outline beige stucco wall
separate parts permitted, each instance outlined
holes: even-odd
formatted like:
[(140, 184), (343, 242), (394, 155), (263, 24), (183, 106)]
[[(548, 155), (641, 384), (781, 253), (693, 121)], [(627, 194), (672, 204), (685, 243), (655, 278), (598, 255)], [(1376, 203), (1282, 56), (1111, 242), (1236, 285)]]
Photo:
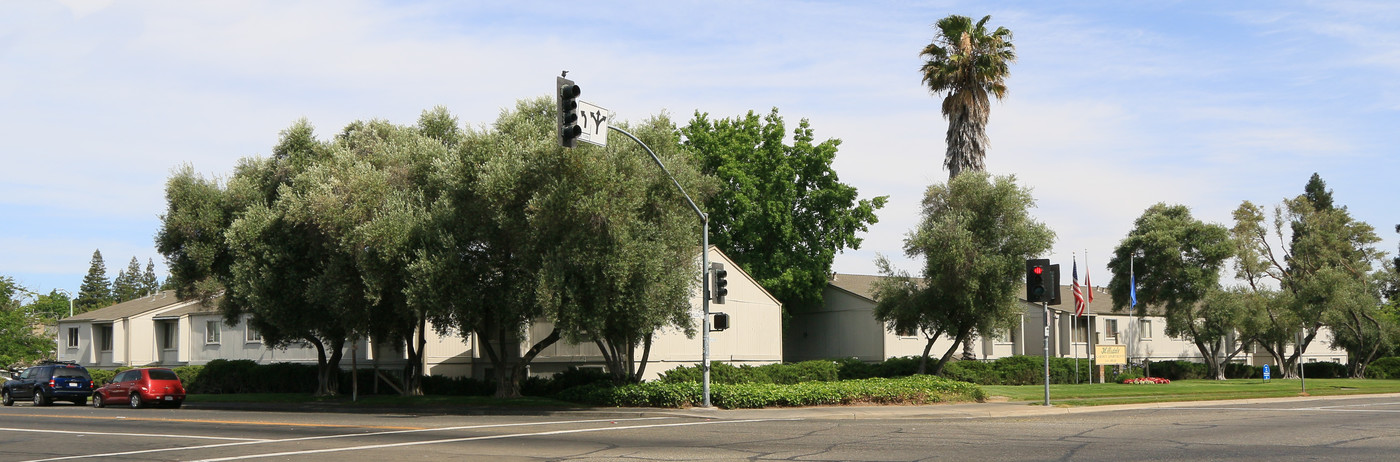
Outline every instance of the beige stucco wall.
[(785, 361), (796, 362), (809, 360), (853, 357), (868, 361), (878, 361), (884, 358), (884, 326), (873, 318), (873, 304), (863, 298), (842, 290), (827, 286), (823, 293), (824, 301), (823, 305), (801, 313), (794, 313), (790, 318), (785, 339)]
[[(710, 304), (711, 313), (724, 312), (730, 316), (730, 329), (711, 333), (711, 361), (728, 363), (732, 365), (761, 365), (781, 362), (783, 357), (781, 305), (717, 249), (711, 248), (709, 257), (712, 262), (723, 262), (728, 272), (729, 291), (724, 304)], [(693, 366), (702, 362), (703, 354), (701, 333), (702, 313), (702, 300), (698, 284), (691, 299), (691, 316), (696, 332), (693, 338), (687, 338), (683, 332), (675, 329), (666, 329), (655, 334), (643, 379), (654, 380), (662, 373), (678, 366)], [(531, 375), (546, 376), (571, 367), (602, 367), (604, 358), (593, 342), (572, 343), (562, 340), (543, 350), (531, 363)], [(538, 322), (529, 330), (530, 338), (538, 339), (548, 335), (553, 326), (546, 322)], [(641, 360), (642, 353), (640, 349), (634, 354), (637, 360)], [(528, 350), (531, 345), (526, 344), (520, 349)]]

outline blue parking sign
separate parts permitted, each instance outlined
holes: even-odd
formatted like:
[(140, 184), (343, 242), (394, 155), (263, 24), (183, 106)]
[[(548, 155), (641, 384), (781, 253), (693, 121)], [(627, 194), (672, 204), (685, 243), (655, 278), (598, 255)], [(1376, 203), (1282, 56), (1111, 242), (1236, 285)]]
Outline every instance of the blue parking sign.
[(1263, 366), (1263, 372), (1262, 370), (1263, 378), (1265, 381), (1269, 380), (1271, 376), (1270, 368), (1271, 367), (1267, 364)]

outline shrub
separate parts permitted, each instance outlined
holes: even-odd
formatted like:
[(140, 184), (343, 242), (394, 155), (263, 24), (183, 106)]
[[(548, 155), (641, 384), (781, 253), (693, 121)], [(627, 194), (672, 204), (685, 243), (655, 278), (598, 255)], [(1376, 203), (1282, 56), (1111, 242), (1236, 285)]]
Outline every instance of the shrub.
[[(493, 395), (496, 389), (494, 382), (466, 377), (447, 377), (439, 375), (422, 377), (422, 388), (425, 395), (487, 396)], [(525, 387), (522, 383), (522, 392)]]
[(1384, 379), (1400, 379), (1400, 357), (1385, 357), (1377, 360), (1368, 365), (1365, 374), (1367, 378)]
[(1310, 362), (1303, 365), (1304, 378), (1344, 378), (1348, 376), (1346, 365), (1335, 362)]
[(1246, 364), (1228, 363), (1225, 367), (1225, 375), (1227, 379), (1239, 379), (1262, 378), (1262, 371), (1254, 366)]
[[(532, 396), (552, 396), (566, 389), (580, 386), (597, 384), (602, 385), (611, 383), (612, 376), (600, 369), (593, 368), (581, 369), (574, 367), (570, 367), (565, 370), (554, 374), (550, 378), (532, 377), (528, 378), (521, 384), (521, 391), (523, 395)], [(494, 386), (492, 386), (492, 393), (494, 393)]]
[[(808, 381), (790, 385), (758, 383), (724, 384), (712, 384), (711, 397), (713, 405), (726, 409), (844, 404), (880, 403), (921, 404), (954, 401), (983, 401), (986, 393), (977, 385), (924, 375), (896, 379), (878, 378), (844, 381)], [(675, 383), (650, 382), (619, 387), (599, 385), (587, 385), (562, 391), (556, 398), (593, 405), (627, 407), (682, 407), (698, 405), (703, 401), (701, 385), (693, 382)]]
[[(840, 365), (832, 361), (822, 360), (814, 360), (797, 363), (754, 366), (745, 365), (737, 367), (725, 363), (711, 362), (711, 384), (767, 383), (765, 384), (792, 384), (810, 381), (831, 381), (839, 379)], [(699, 365), (691, 367), (678, 367), (662, 373), (659, 382), (670, 383), (701, 382), (703, 373)]]
[(1208, 372), (1208, 368), (1206, 364), (1183, 360), (1174, 360), (1170, 361), (1156, 361), (1150, 363), (1150, 368), (1152, 375), (1172, 380), (1183, 380), (1207, 378)]

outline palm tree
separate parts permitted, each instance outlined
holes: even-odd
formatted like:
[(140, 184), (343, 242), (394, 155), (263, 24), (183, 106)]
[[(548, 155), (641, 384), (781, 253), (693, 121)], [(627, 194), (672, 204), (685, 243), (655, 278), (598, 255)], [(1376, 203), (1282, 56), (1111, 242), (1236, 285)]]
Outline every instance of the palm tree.
[(985, 129), (990, 111), (990, 95), (1000, 99), (1006, 94), (1005, 78), (1009, 75), (1009, 64), (1016, 59), (1011, 31), (1002, 26), (989, 34), (986, 27), (991, 15), (984, 17), (974, 25), (969, 17), (952, 15), (937, 21), (938, 32), (933, 41), (922, 50), (921, 55), (930, 58), (922, 67), (923, 81), (933, 93), (944, 95), (942, 113), (949, 122), (946, 140), (947, 147), (945, 166), (949, 171), (950, 179), (965, 170), (985, 171), (984, 161), (987, 141)]
[[(921, 56), (930, 57), (922, 67), (923, 82), (935, 94), (945, 94), (941, 112), (949, 122), (946, 138), (947, 147), (944, 165), (948, 170), (950, 180), (963, 171), (985, 171), (985, 153), (988, 142), (985, 130), (990, 110), (989, 94), (999, 99), (1004, 97), (1006, 90), (1005, 79), (1009, 74), (1009, 64), (1015, 60), (1014, 46), (1011, 42), (1012, 32), (1001, 26), (988, 35), (986, 25), (991, 15), (985, 16), (974, 25), (968, 16), (951, 15), (938, 21), (935, 26), (939, 30), (933, 41), (922, 50)], [(963, 346), (963, 359), (974, 359), (972, 339), (968, 337)]]

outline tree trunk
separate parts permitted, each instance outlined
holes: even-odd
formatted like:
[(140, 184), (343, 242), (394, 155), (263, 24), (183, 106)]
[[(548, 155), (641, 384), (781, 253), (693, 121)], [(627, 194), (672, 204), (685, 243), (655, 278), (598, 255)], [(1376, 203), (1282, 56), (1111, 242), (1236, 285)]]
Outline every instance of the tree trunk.
[(652, 345), (653, 337), (653, 333), (648, 333), (644, 339), (643, 352), (641, 362), (636, 372), (633, 377), (633, 383), (640, 383), (645, 373), (649, 357), (650, 350)]
[(326, 349), (318, 338), (312, 343), (317, 346), (318, 354), (318, 385), (316, 396), (333, 396), (338, 394), (339, 384), (339, 364), (343, 356), (343, 348), (345, 340), (341, 338), (331, 338), (329, 358), (326, 354)]
[(951, 358), (957, 350), (968, 337), (971, 331), (969, 328), (965, 330), (961, 330), (956, 337), (954, 343), (945, 353), (935, 365), (930, 375), (938, 375), (944, 366)]

